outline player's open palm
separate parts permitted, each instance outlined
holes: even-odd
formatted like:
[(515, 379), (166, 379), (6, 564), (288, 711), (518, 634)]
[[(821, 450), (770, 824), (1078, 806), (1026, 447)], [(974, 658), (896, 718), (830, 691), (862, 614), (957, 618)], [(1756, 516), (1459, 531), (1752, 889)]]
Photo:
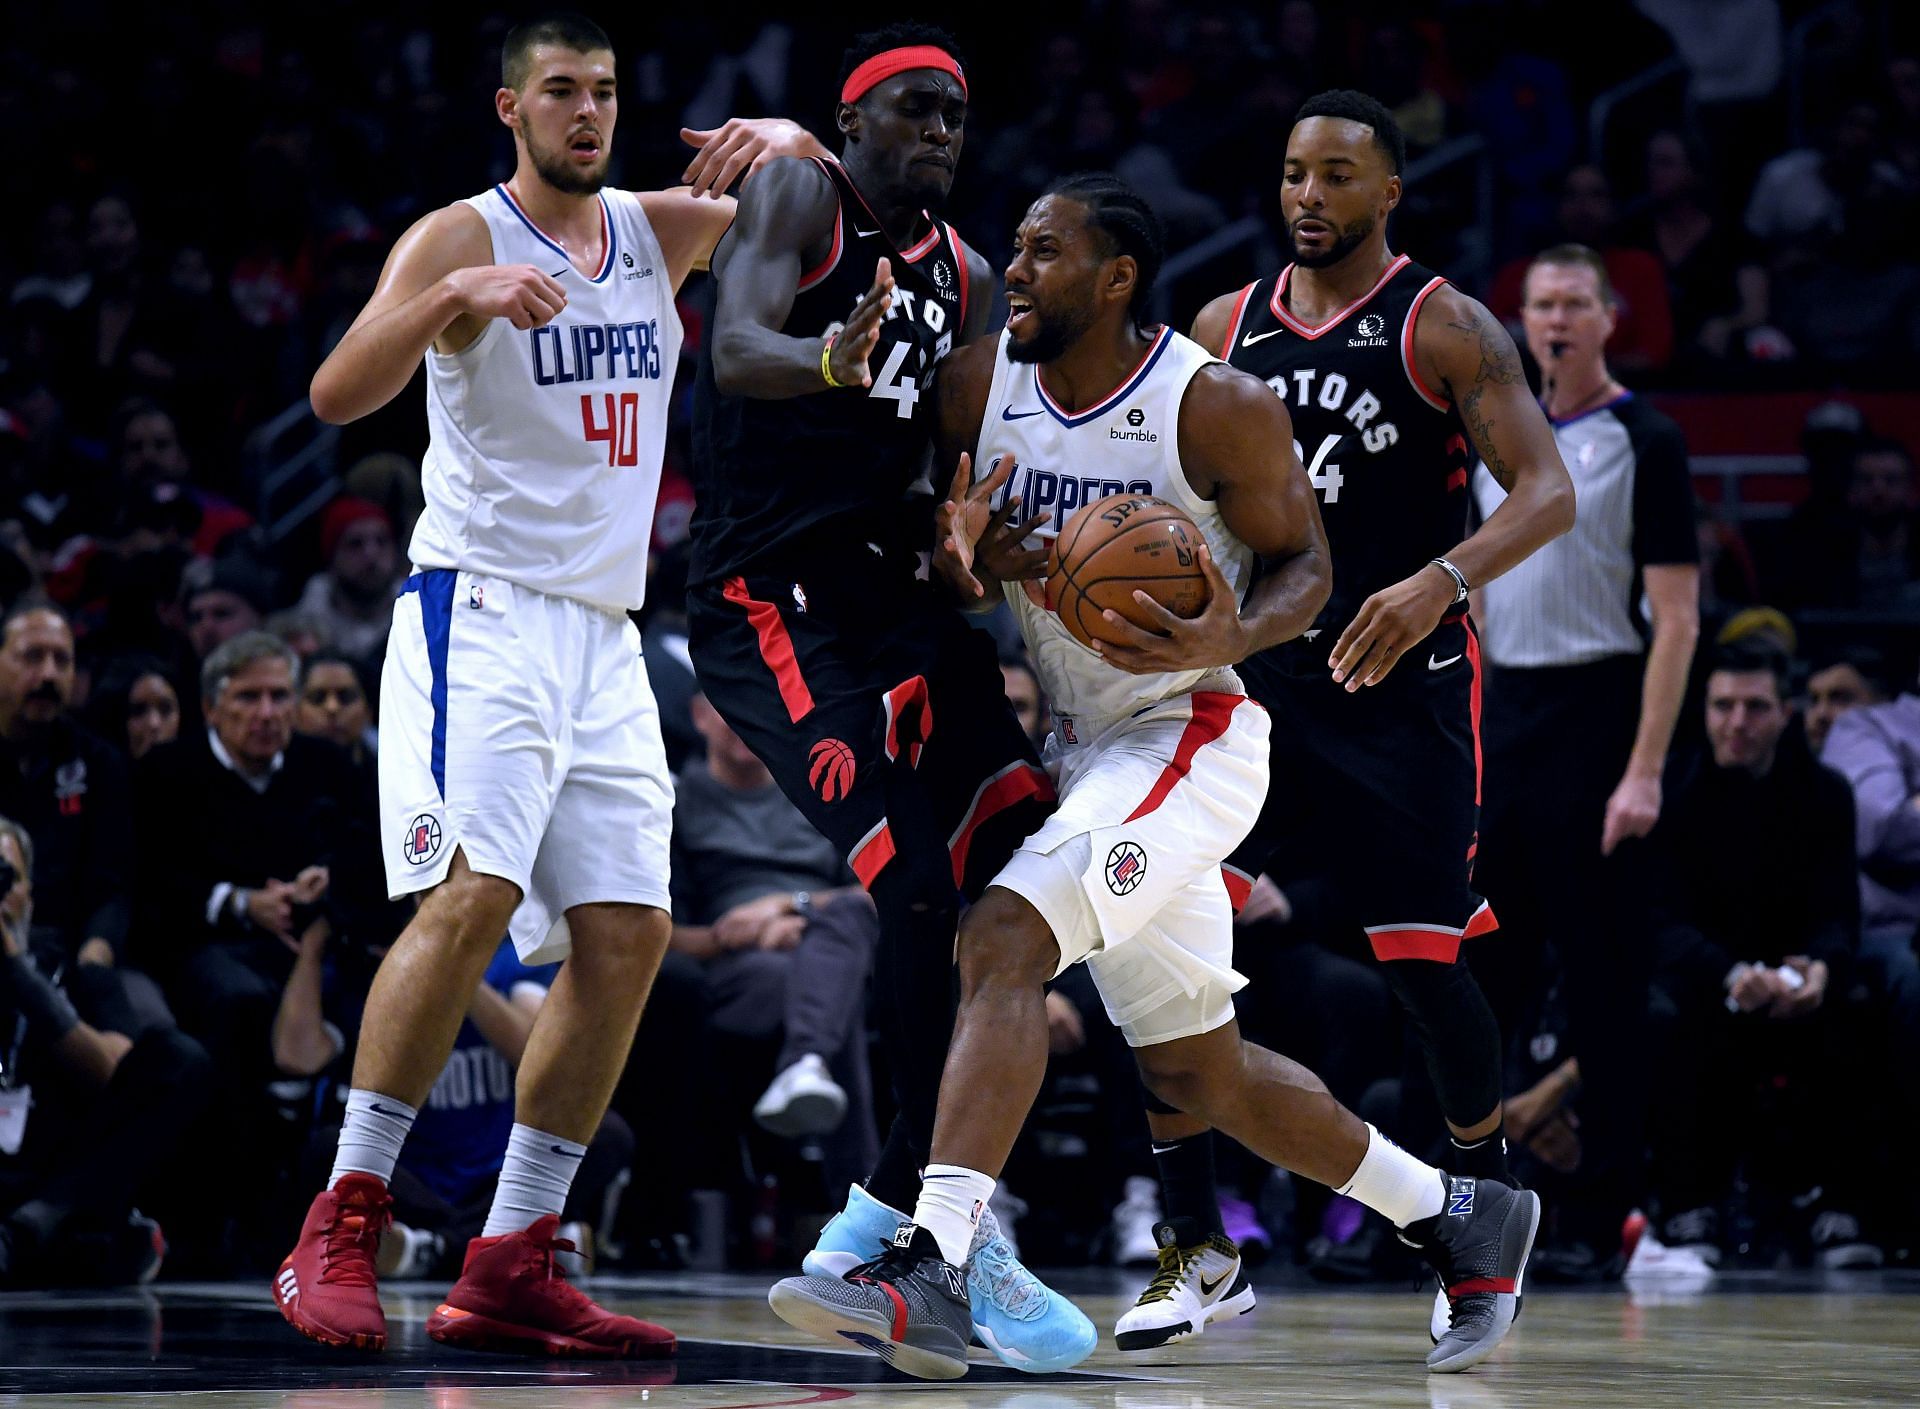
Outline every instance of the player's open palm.
[(879, 341), (882, 324), (891, 305), (894, 285), (889, 258), (881, 257), (877, 263), (874, 281), (834, 338), (829, 353), (828, 365), (834, 382), (842, 386), (871, 387), (873, 381), (868, 362)]
[(530, 264), (472, 266), (457, 270), (447, 279), (464, 313), (483, 319), (505, 318), (521, 331), (546, 325), (565, 307), (567, 300), (563, 287), (554, 276)]
[(1005, 485), (1015, 464), (1011, 457), (998, 458), (985, 479), (974, 481), (970, 454), (961, 453), (946, 501), (936, 510), (935, 568), (966, 602), (984, 598), (989, 583), (1037, 578), (1045, 572), (1046, 551), (1023, 546), (1031, 531), (1050, 516), (1046, 514), (1016, 524), (1011, 521), (1022, 505), (1012, 497), (996, 512), (991, 505), (992, 496)]

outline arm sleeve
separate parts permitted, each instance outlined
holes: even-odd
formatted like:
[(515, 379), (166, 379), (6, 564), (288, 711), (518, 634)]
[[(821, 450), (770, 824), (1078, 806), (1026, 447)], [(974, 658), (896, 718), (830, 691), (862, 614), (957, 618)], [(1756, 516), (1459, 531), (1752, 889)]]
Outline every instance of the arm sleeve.
[(1910, 791), (1900, 752), (1889, 732), (1880, 726), (1878, 706), (1849, 712), (1835, 722), (1823, 749), (1823, 762), (1851, 785), (1857, 857), (1864, 862), (1906, 866), (1920, 863), (1920, 812), (1910, 805)]
[(1632, 429), (1635, 458), (1633, 517), (1634, 552), (1637, 566), (1696, 565), (1699, 561), (1694, 496), (1685, 442), (1677, 425), (1655, 412)]

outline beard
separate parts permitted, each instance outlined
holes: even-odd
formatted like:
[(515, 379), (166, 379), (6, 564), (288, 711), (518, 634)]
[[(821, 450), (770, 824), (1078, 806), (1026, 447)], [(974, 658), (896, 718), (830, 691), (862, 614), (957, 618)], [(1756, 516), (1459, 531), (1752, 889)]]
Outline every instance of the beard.
[(601, 160), (597, 167), (582, 171), (571, 164), (569, 148), (543, 150), (523, 128), (523, 134), (529, 155), (540, 178), (555, 189), (568, 195), (594, 195), (606, 184), (609, 150), (603, 142)]
[[(1319, 252), (1302, 251), (1294, 241), (1294, 261), (1306, 268), (1326, 268), (1341, 262), (1364, 242), (1374, 231), (1376, 221), (1370, 214), (1337, 229), (1335, 239), (1326, 250)], [(1289, 234), (1291, 242), (1292, 231), (1290, 227)]]
[(1058, 359), (1092, 327), (1095, 313), (1090, 305), (1070, 311), (1043, 311), (1036, 307), (1028, 316), (1039, 320), (1038, 330), (1023, 342), (1017, 339), (1009, 341), (1007, 354), (1010, 361), (1024, 363), (1049, 363)]

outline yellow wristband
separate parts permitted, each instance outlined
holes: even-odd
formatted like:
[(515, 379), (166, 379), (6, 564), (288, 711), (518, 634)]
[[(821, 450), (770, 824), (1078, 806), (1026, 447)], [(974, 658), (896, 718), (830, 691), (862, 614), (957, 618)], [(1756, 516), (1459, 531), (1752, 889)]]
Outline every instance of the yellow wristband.
[(839, 389), (846, 385), (836, 380), (831, 370), (830, 362), (831, 354), (838, 333), (834, 333), (828, 335), (824, 343), (821, 356), (821, 371), (826, 384), (830, 388)]

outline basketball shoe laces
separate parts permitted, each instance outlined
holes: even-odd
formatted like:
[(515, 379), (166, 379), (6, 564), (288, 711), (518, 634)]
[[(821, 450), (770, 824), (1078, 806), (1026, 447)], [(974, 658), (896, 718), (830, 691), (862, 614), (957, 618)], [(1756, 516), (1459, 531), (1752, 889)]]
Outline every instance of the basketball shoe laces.
[(539, 1279), (547, 1283), (543, 1293), (556, 1301), (575, 1316), (604, 1314), (586, 1293), (571, 1282), (563, 1270), (557, 1267), (554, 1257), (556, 1251), (575, 1252), (579, 1250), (572, 1239), (552, 1237), (545, 1239), (535, 1238), (532, 1242), (533, 1260)]
[(986, 1282), (990, 1299), (1002, 1313), (1017, 1321), (1034, 1320), (1045, 1312), (1047, 1301), (1046, 1290), (1036, 1277), (1014, 1258), (1003, 1236), (984, 1243), (973, 1254), (973, 1269)]
[(1136, 1305), (1144, 1305), (1153, 1301), (1170, 1298), (1175, 1288), (1185, 1275), (1189, 1267), (1206, 1249), (1205, 1244), (1190, 1248), (1182, 1248), (1175, 1246), (1163, 1246), (1157, 1250), (1158, 1266), (1156, 1272), (1137, 1300)]
[(323, 1284), (371, 1287), (376, 1284), (375, 1260), (380, 1236), (390, 1222), (390, 1200), (381, 1201), (338, 1213), (327, 1231), (321, 1278)]

